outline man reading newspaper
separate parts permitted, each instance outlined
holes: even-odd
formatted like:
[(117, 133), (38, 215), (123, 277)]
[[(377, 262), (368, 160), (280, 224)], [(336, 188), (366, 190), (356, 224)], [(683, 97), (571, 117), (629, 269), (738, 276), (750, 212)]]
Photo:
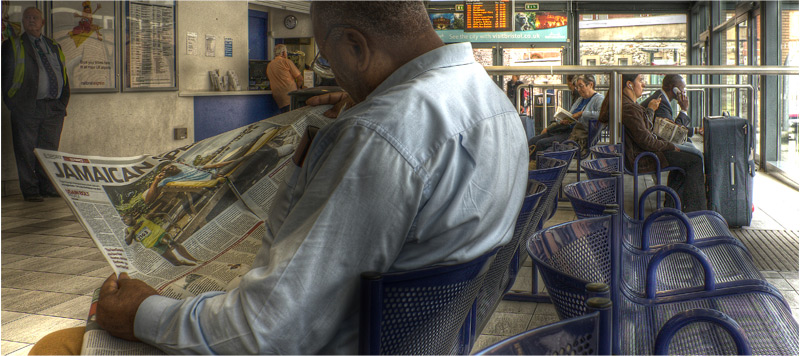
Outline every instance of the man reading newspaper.
[[(444, 46), (432, 27), (422, 2), (313, 2), (312, 19), (316, 41), (349, 99), (336, 94), (310, 100), (310, 104), (347, 103), (347, 109), (332, 123), (320, 129), (307, 149), (300, 145), (293, 173), (289, 171), (267, 219), (267, 232), (250, 271), (244, 275), (238, 287), (227, 292), (208, 292), (181, 301), (161, 296), (142, 281), (111, 275), (101, 288), (96, 321), (114, 336), (148, 343), (168, 353), (218, 354), (353, 354), (357, 352), (359, 275), (367, 271), (383, 272), (414, 269), (437, 264), (454, 264), (471, 260), (509, 241), (525, 190), (527, 156), (524, 133), (512, 105), (475, 60), (469, 43)], [(41, 352), (60, 352), (43, 346)]]

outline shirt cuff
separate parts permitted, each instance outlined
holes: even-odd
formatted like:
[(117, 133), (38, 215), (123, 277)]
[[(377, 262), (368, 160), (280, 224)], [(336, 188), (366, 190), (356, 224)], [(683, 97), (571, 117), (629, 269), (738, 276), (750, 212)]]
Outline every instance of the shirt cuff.
[(154, 345), (159, 334), (160, 326), (159, 328), (160, 318), (167, 309), (182, 303), (182, 301), (157, 295), (153, 295), (145, 299), (138, 308), (135, 318), (134, 325), (134, 335), (143, 342)]
[(680, 110), (680, 113), (684, 113), (683, 114), (688, 116), (688, 114), (686, 110)]

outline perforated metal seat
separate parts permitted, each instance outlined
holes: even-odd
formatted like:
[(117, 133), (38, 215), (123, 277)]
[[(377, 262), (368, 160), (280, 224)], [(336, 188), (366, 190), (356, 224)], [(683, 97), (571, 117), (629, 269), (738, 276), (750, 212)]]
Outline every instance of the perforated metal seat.
[(611, 158), (600, 158), (582, 161), (580, 164), (582, 169), (586, 174), (589, 179), (595, 179), (611, 177), (613, 172), (621, 172), (619, 165), (619, 159), (615, 157)]
[[(539, 156), (537, 160), (537, 169), (529, 171), (529, 178), (545, 185), (546, 189), (541, 198), (539, 203), (534, 210), (529, 219), (522, 234), (522, 238), (525, 238), (541, 228), (545, 221), (549, 218), (552, 207), (556, 204), (558, 195), (557, 191), (566, 173), (568, 162), (558, 159), (552, 158), (545, 156)], [(548, 300), (547, 296), (540, 296), (536, 295), (538, 288), (538, 280), (536, 276), (535, 266), (532, 275), (532, 292), (511, 292), (505, 295), (505, 299), (510, 300), (538, 302), (545, 302)], [(512, 265), (516, 266), (517, 270), (521, 269), (524, 261), (524, 253), (518, 249), (512, 259)]]
[(456, 265), (430, 267), (412, 271), (381, 274), (372, 272), (362, 274), (359, 338), (359, 354), (449, 354), (454, 352), (464, 354), (470, 351), (475, 323), (475, 316), (472, 312), (477, 294), (484, 281), (484, 277), (499, 248), (471, 261)]
[(533, 329), (499, 342), (477, 353), (476, 355), (548, 355), (555, 354), (559, 355), (568, 354), (601, 355), (610, 354), (611, 346), (610, 332), (611, 328), (611, 302), (606, 298), (592, 298), (588, 301), (591, 306), (604, 308), (582, 316), (561, 321)]
[[(565, 193), (571, 203), (578, 218), (583, 218), (606, 215), (613, 211), (619, 210), (620, 188), (621, 182), (617, 182), (617, 178), (604, 178), (577, 182), (565, 186)], [(698, 242), (714, 240), (732, 240), (739, 243), (730, 231), (724, 219), (718, 213), (711, 211), (699, 211), (686, 214), (693, 229)], [(673, 189), (663, 186), (654, 186), (645, 190), (639, 200), (639, 220), (633, 219), (623, 213), (623, 234), (625, 242), (641, 249), (640, 241), (642, 220), (645, 200), (650, 194), (660, 191), (667, 193), (677, 202), (677, 208), (680, 209), (680, 201)], [(682, 224), (673, 217), (666, 217), (653, 224), (650, 245), (656, 247), (675, 242), (684, 242), (687, 233)]]
[(534, 180), (529, 180), (523, 204), (517, 219), (512, 239), (499, 250), (486, 275), (485, 279), (477, 298), (477, 334), (481, 331), (506, 292), (510, 289), (516, 278), (519, 268), (516, 263), (512, 263), (512, 259), (518, 252), (522, 238), (533, 213), (541, 198), (547, 190), (545, 185)]
[[(548, 228), (536, 233), (528, 242), (527, 249), (540, 270), (557, 312), (562, 319), (586, 314), (585, 300), (589, 297), (586, 287), (587, 283), (600, 281), (610, 283), (613, 293), (617, 293), (618, 304), (616, 333), (622, 348), (614, 352), (625, 354), (655, 354), (656, 338), (663, 325), (671, 318), (687, 310), (700, 308), (716, 310), (725, 313), (740, 326), (754, 353), (783, 354), (788, 350), (796, 350), (798, 330), (796, 322), (792, 319), (789, 307), (775, 289), (759, 280), (730, 282), (713, 268), (716, 262), (696, 247), (686, 244), (667, 245), (651, 255), (627, 255), (648, 260), (643, 268), (641, 262), (630, 263), (623, 250), (619, 263), (621, 273), (637, 274), (642, 283), (632, 283), (638, 286), (644, 286), (644, 290), (633, 290), (627, 282), (619, 283), (613, 275), (613, 215), (574, 221)], [(679, 333), (672, 339), (670, 353), (689, 354), (727, 354), (739, 352), (718, 336), (721, 331), (715, 330), (711, 334)], [(687, 277), (681, 274), (698, 275), (696, 270), (687, 271), (684, 261), (676, 260), (669, 262), (669, 257), (686, 251), (697, 258), (701, 266), (701, 279), (698, 285), (689, 289), (656, 292), (659, 287), (683, 287)], [(772, 323), (777, 333), (765, 332)], [(708, 328), (700, 324), (691, 328)], [(670, 275), (680, 275), (676, 278), (670, 279)]]
[(561, 191), (561, 181), (568, 171), (569, 165), (573, 158), (579, 155), (579, 145), (573, 141), (567, 141), (563, 143), (554, 142), (552, 146), (545, 150), (537, 153), (537, 159), (540, 157), (545, 157), (558, 159), (566, 162), (566, 166), (564, 169), (564, 175), (561, 177), (556, 189), (558, 193), (549, 210), (545, 212), (545, 220), (552, 218), (556, 211)]

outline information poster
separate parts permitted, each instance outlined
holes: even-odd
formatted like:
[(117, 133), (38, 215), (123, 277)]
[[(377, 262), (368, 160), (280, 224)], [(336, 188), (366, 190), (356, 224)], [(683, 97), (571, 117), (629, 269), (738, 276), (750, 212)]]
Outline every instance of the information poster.
[(512, 31), (511, 12), (511, 1), (477, 1), (475, 2), (469, 1), (465, 3), (465, 32), (477, 32)]
[(430, 13), (429, 17), (434, 28), (442, 40), (446, 43), (468, 42), (479, 43), (514, 42), (567, 42), (567, 17), (565, 12), (517, 12), (513, 18), (514, 31), (465, 32), (465, 25), (466, 20), (464, 13), (458, 12), (454, 13)]
[(126, 75), (127, 79), (126, 88), (135, 89), (164, 88), (176, 88), (175, 6), (173, 2), (157, 1), (159, 2), (126, 2), (126, 12), (125, 16), (126, 28), (125, 34), (128, 39), (126, 46)]
[(66, 67), (71, 89), (77, 92), (92, 92), (117, 91), (116, 68), (116, 1), (59, 1), (52, 3), (51, 16), (52, 36), (60, 45), (65, 56)]

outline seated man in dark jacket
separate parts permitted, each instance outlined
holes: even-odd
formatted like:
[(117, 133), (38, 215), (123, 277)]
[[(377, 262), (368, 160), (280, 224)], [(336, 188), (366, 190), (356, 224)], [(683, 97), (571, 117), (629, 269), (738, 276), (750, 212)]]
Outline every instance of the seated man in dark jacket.
[[(702, 157), (702, 153), (693, 145), (691, 138), (696, 130), (692, 126), (692, 119), (687, 115), (688, 102), (688, 98), (685, 91), (686, 83), (683, 77), (677, 74), (669, 74), (664, 76), (661, 89), (656, 91), (645, 100), (641, 105), (646, 108), (652, 100), (659, 98), (661, 99), (659, 106), (655, 111), (655, 117), (661, 117), (669, 119), (676, 123), (684, 126), (688, 129), (687, 142), (681, 145), (684, 150), (695, 154)], [(672, 100), (676, 100), (680, 108), (680, 112), (675, 117), (671, 103)], [(698, 132), (702, 133), (700, 128)]]

